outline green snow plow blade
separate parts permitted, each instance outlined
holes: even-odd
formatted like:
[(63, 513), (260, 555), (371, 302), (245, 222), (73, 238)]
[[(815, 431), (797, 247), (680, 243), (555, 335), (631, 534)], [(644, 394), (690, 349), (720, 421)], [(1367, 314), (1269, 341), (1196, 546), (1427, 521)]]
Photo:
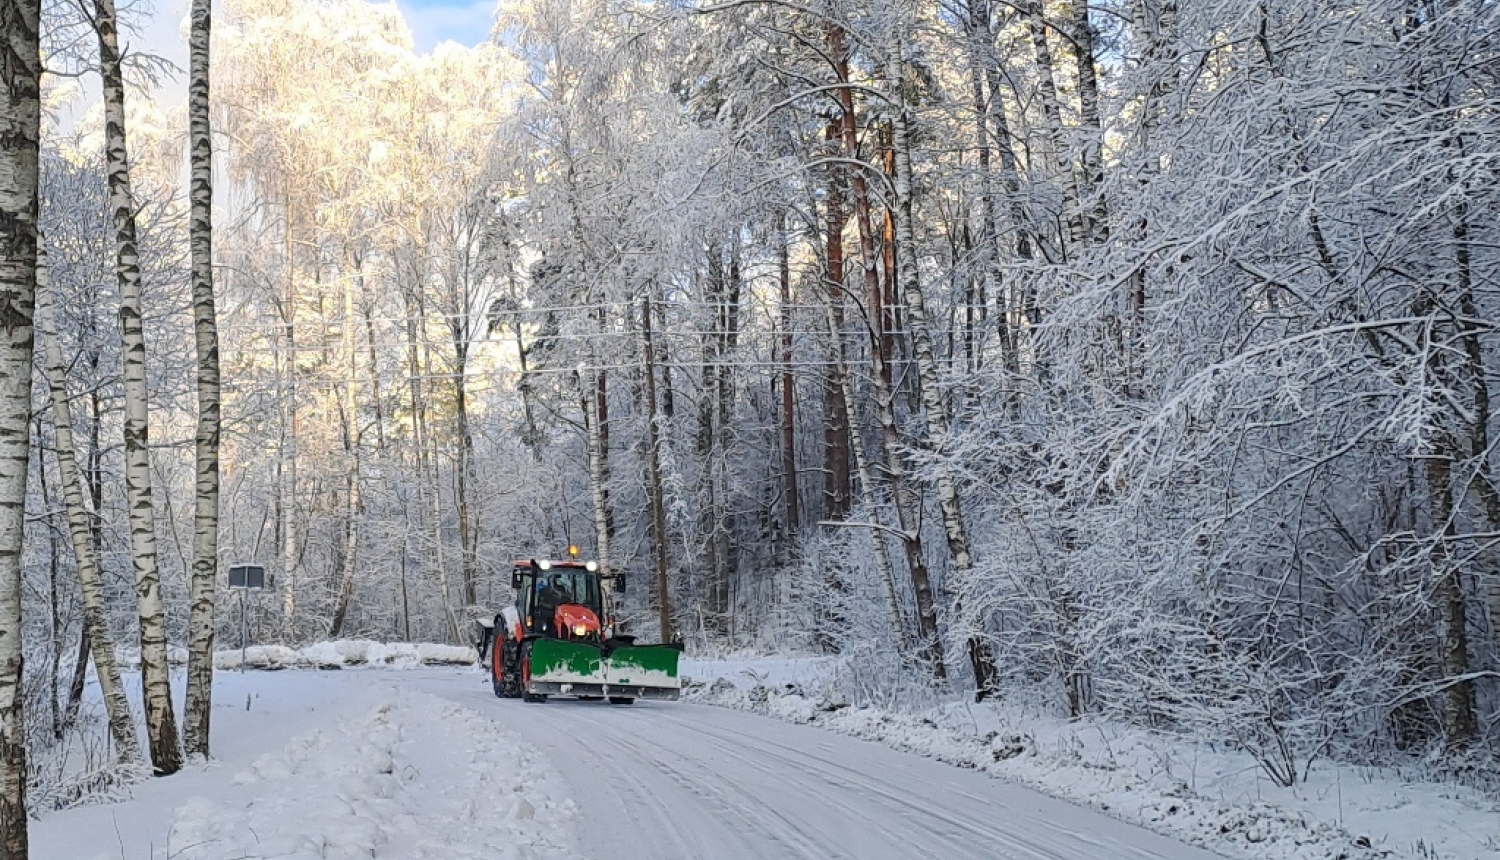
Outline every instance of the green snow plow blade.
[(549, 695), (607, 697), (613, 700), (653, 699), (677, 700), (681, 691), (677, 665), (682, 650), (676, 646), (620, 644), (605, 648), (589, 643), (541, 638), (530, 641), (530, 676), (525, 686), (525, 693), (535, 696)]

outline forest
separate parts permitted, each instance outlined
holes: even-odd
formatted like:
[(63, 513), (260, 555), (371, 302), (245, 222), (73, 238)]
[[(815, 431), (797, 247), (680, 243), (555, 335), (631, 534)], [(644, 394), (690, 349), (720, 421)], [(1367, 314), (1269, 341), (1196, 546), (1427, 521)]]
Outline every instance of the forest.
[[(396, 6), (350, 0), (194, 0), (191, 71), (120, 47), (132, 12), (109, 1), (0, 0), (8, 94), (0, 116), (0, 690), (0, 817), (14, 822), (29, 759), (35, 804), (110, 785), (144, 756), (125, 725), (87, 784), (48, 781), (49, 750), (104, 711), (81, 703), (86, 676), (120, 689), (116, 660), (140, 662), (150, 764), (160, 774), (207, 752), (212, 649), (240, 647), (242, 602), (253, 644), (345, 639), (469, 644), (475, 622), (509, 601), (512, 560), (559, 556), (570, 543), (629, 580), (624, 613), (639, 636), (683, 639), (690, 653), (818, 652), (847, 658), (852, 696), (898, 704), (938, 696), (1026, 700), (1061, 713), (1220, 738), (1252, 753), (1272, 781), (1292, 786), (1319, 756), (1369, 763), (1423, 757), (1453, 769), (1496, 769), (1500, 726), (1500, 422), (1489, 404), (1500, 356), (1500, 3), (1460, 0), (502, 0), (489, 42), (418, 52)], [(263, 563), (272, 581), (261, 594), (226, 589), (228, 564)], [(164, 109), (152, 93), (174, 74), (190, 82), (186, 109)], [(188, 685), (181, 739), (167, 686)], [(103, 100), (78, 110), (83, 80), (103, 80)]]

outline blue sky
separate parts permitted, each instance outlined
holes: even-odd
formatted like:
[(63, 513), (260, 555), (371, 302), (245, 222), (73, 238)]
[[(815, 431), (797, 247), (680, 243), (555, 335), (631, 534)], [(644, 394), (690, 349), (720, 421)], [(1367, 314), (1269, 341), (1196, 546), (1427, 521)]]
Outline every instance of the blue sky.
[(397, 4), (405, 16), (413, 34), (418, 52), (427, 53), (440, 41), (451, 40), (467, 46), (473, 46), (488, 40), (498, 2), (494, 0), (397, 0)]
[[(412, 31), (418, 53), (428, 53), (439, 41), (450, 40), (472, 47), (488, 40), (499, 0), (395, 0)], [(146, 24), (139, 47), (167, 57), (186, 67), (186, 44), (180, 28), (188, 10), (188, 0), (144, 0), (143, 8), (154, 9), (154, 14)]]

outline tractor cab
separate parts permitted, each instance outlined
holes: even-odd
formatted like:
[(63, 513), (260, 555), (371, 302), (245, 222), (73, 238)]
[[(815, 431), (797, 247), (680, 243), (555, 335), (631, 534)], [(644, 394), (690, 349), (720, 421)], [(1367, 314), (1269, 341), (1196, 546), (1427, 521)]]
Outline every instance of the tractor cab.
[(594, 561), (576, 561), (522, 560), (515, 563), (512, 574), (512, 585), (516, 592), (517, 608), (526, 635), (554, 638), (599, 641), (606, 636), (609, 622), (602, 585), (604, 579)]

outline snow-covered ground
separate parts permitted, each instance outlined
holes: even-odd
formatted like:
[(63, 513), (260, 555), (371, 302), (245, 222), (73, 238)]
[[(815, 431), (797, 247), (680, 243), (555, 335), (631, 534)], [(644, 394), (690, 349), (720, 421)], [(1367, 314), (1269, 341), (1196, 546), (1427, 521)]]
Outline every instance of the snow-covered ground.
[(298, 737), (281, 750), (264, 755), (234, 776), (219, 797), (196, 797), (178, 809), (167, 842), (167, 857), (183, 860), (235, 860), (239, 858), (326, 858), (330, 860), (395, 857), (417, 860), (565, 860), (579, 856), (570, 848), (573, 806), (553, 769), (536, 752), (484, 716), (427, 694), (394, 689), (374, 707)]
[[(344, 672), (224, 672), (216, 673), (212, 763), (191, 763), (178, 775), (131, 785), (130, 799), (45, 814), (31, 825), (32, 857), (36, 860), (201, 860), (405, 858), (412, 860), (566, 860), (579, 857), (573, 846), (574, 807), (567, 788), (536, 750), (487, 716), (406, 687), (403, 673), (368, 670)], [(454, 684), (476, 684), (472, 670), (438, 670)]]
[(1115, 727), (1053, 720), (994, 705), (935, 704), (917, 715), (840, 706), (818, 695), (838, 662), (781, 658), (685, 664), (695, 698), (716, 703), (641, 703), (628, 707), (555, 700), (541, 706), (494, 698), (477, 667), (421, 666), (457, 653), (326, 643), (263, 666), (346, 666), (342, 671), (218, 672), (215, 679), (214, 762), (190, 764), (181, 775), (134, 784), (129, 799), (44, 814), (31, 828), (36, 860), (310, 860), (314, 858), (556, 860), (732, 860), (756, 858), (1015, 858), (1019, 860), (1211, 860), (1212, 854), (1123, 822), (1133, 822), (1230, 857), (1279, 858), (1500, 858), (1500, 815), (1494, 800), (1465, 789), (1407, 782), (1377, 771), (1315, 766), (1306, 786), (1276, 790), (1243, 755)]
[(1230, 748), (1106, 723), (1058, 719), (1000, 703), (947, 702), (905, 713), (843, 706), (827, 693), (831, 676), (847, 669), (835, 658), (749, 658), (684, 663), (688, 699), (754, 712), (870, 740), (1033, 787), (1232, 856), (1304, 860), (1347, 860), (1381, 857), (1433, 860), (1494, 860), (1500, 857), (1500, 799), (1468, 787), (1417, 780), (1393, 770), (1343, 765), (1325, 760), (1314, 762), (1303, 783), (1288, 789), (1272, 783), (1252, 758)]

